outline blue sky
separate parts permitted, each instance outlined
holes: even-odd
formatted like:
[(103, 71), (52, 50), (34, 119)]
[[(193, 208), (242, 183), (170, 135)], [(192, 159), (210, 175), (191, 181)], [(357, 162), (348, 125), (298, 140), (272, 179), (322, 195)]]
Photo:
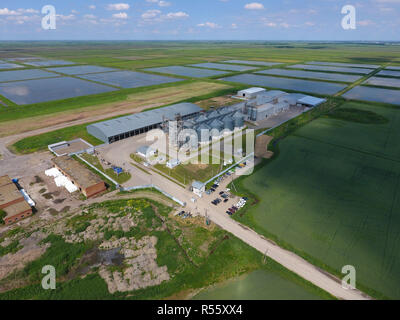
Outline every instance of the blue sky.
[[(358, 40), (393, 40), (400, 41), (400, 0), (361, 0), (357, 1), (327, 0), (206, 0), (123, 0), (119, 1), (91, 0), (0, 0), (0, 40), (180, 40)], [(57, 13), (57, 30), (42, 30), (41, 25), (42, 15), (41, 10), (43, 5), (54, 5)], [(341, 23), (343, 16), (341, 12), (342, 7), (349, 4), (357, 8), (357, 30), (343, 30)]]

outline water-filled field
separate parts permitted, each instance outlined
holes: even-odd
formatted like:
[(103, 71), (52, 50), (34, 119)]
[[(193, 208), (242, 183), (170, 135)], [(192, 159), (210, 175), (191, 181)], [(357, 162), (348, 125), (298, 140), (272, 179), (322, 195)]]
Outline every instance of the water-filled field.
[(334, 66), (341, 67), (362, 68), (375, 69), (380, 67), (378, 65), (364, 64), (357, 64), (343, 63), (327, 62), (313, 61), (311, 62), (307, 62), (307, 64), (316, 65)]
[(146, 71), (169, 74), (188, 77), (201, 78), (214, 76), (223, 75), (227, 73), (228, 72), (221, 71), (204, 69), (187, 67), (181, 66), (169, 66), (167, 67), (163, 67), (146, 69)]
[(332, 95), (342, 90), (347, 86), (340, 84), (330, 83), (324, 82), (304, 80), (283, 78), (274, 77), (251, 74), (242, 74), (240, 75), (224, 78), (222, 80), (234, 82), (242, 83), (255, 86), (261, 86), (265, 87), (292, 90), (303, 92), (324, 94)]
[(273, 66), (278, 65), (283, 63), (275, 62), (269, 62), (259, 61), (241, 60), (229, 60), (227, 61), (223, 61), (224, 63), (241, 64), (247, 65), (262, 66)]
[(361, 76), (342, 74), (334, 73), (329, 73), (317, 72), (298, 70), (276, 69), (270, 69), (268, 70), (260, 71), (256, 73), (271, 75), (287, 76), (292, 77), (303, 78), (323, 80), (335, 81), (346, 82), (354, 82), (360, 79)]
[(38, 67), (46, 67), (62, 65), (72, 65), (76, 63), (62, 60), (38, 60), (40, 61), (36, 61), (24, 62), (24, 64), (33, 66)]
[(21, 105), (37, 103), (70, 98), (107, 92), (117, 90), (111, 87), (86, 81), (78, 79), (66, 77), (57, 77), (59, 78), (41, 79), (31, 80), (15, 82), (3, 83), (0, 84), (0, 94), (15, 103)]
[(181, 81), (183, 81), (180, 79), (150, 74), (138, 72), (126, 71), (119, 71), (117, 72), (98, 73), (94, 74), (82, 75), (79, 77), (85, 79), (99, 82), (123, 88), (135, 88), (156, 85)]
[(272, 235), (299, 251), (307, 253), (313, 260), (326, 265), (340, 273), (343, 266), (350, 265), (356, 267), (358, 283), (374, 289), (388, 297), (396, 299), (400, 298), (400, 150), (398, 142), (400, 135), (400, 110), (376, 106), (348, 103), (346, 107), (359, 109), (376, 113), (389, 120), (388, 124), (364, 124), (328, 118), (322, 118), (312, 122), (281, 141), (279, 156), (252, 175), (243, 179), (240, 184), (259, 197), (260, 203), (252, 208), (240, 219), (266, 235)]
[(395, 87), (399, 87), (400, 89), (400, 79), (393, 78), (375, 77), (370, 77), (365, 83), (367, 84), (379, 86)]
[(396, 77), (400, 77), (400, 71), (383, 70), (376, 74), (379, 76), (383, 76)]
[(48, 68), (48, 70), (68, 75), (80, 75), (84, 74), (97, 73), (114, 71), (118, 71), (118, 69), (104, 67), (88, 65), (84, 65), (86, 66), (78, 66), (64, 67)]
[(2, 62), (0, 62), (0, 70), (10, 69), (23, 68), (23, 66), (17, 64)]
[(19, 81), (24, 80), (35, 79), (53, 77), (58, 77), (58, 75), (53, 73), (38, 69), (29, 69), (25, 70), (5, 71), (0, 72), (0, 82)]
[(308, 65), (302, 64), (298, 64), (296, 65), (288, 66), (288, 68), (299, 69), (312, 70), (321, 71), (325, 71), (343, 73), (364, 74), (368, 74), (372, 72), (374, 70), (368, 69), (358, 68), (340, 67), (328, 66)]
[(380, 88), (376, 88), (364, 86), (357, 86), (344, 94), (343, 97), (349, 99), (369, 101), (376, 102), (387, 103), (391, 104), (400, 105), (400, 90), (393, 90)]
[(258, 270), (239, 278), (225, 282), (214, 287), (204, 290), (194, 297), (194, 300), (316, 300), (320, 298), (295, 283), (285, 279), (274, 273), (263, 270)]
[(217, 70), (231, 71), (240, 72), (254, 70), (258, 68), (253, 67), (243, 66), (226, 64), (214, 63), (200, 63), (202, 64), (198, 64), (190, 65), (193, 67), (200, 68), (219, 69)]

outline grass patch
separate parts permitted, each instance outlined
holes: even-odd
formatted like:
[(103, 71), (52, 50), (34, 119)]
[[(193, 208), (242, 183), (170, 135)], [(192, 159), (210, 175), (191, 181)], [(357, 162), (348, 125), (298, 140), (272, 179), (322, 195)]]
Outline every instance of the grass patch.
[(366, 124), (385, 124), (389, 122), (389, 120), (383, 116), (371, 111), (364, 110), (352, 108), (339, 108), (327, 114), (326, 117), (340, 120), (349, 121)]

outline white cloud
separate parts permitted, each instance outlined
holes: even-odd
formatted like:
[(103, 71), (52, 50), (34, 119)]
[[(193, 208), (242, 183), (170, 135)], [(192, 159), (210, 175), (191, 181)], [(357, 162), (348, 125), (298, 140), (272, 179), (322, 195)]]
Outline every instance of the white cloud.
[(144, 13), (143, 13), (141, 17), (146, 20), (153, 19), (157, 17), (161, 14), (161, 11), (159, 10), (149, 10)]
[(217, 23), (211, 22), (207, 22), (199, 24), (196, 26), (201, 27), (205, 27), (213, 29), (219, 28), (220, 27)]
[(190, 16), (186, 13), (181, 11), (179, 12), (174, 12), (168, 13), (165, 17), (168, 19), (176, 19), (187, 18)]
[(118, 13), (114, 14), (111, 16), (115, 19), (127, 19), (128, 17), (127, 13), (123, 12)]
[(264, 5), (260, 3), (254, 2), (252, 3), (250, 3), (246, 4), (244, 8), (247, 10), (262, 10), (264, 9)]
[(21, 13), (18, 13), (18, 12), (14, 10), (10, 10), (7, 8), (2, 8), (4, 9), (0, 9), (0, 15), (7, 16), (18, 15)]
[(129, 4), (125, 3), (118, 3), (114, 4), (109, 4), (107, 7), (108, 10), (113, 11), (122, 11), (129, 10), (130, 6)]

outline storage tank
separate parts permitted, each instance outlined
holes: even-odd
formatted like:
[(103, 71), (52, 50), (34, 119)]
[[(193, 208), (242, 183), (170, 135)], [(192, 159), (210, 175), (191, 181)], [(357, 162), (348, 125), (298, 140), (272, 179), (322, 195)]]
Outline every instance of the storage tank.
[(210, 129), (216, 129), (220, 131), (224, 128), (224, 123), (221, 121), (217, 119), (215, 119), (211, 121), (207, 124), (212, 128)]
[(219, 117), (220, 115), (221, 114), (217, 111), (216, 110), (212, 111), (208, 113), (207, 114), (208, 119), (214, 119)]
[(209, 120), (207, 116), (205, 114), (201, 114), (200, 116), (195, 119), (196, 124), (197, 123), (201, 123), (206, 121)]
[(246, 117), (242, 114), (244, 113), (242, 113), (238, 111), (239, 112), (236, 112), (233, 116), (233, 117), (235, 128), (240, 128), (244, 126), (244, 117)]
[(208, 142), (210, 139), (210, 130), (211, 130), (210, 126), (204, 123), (200, 125), (196, 128), (197, 135), (198, 133), (198, 141), (201, 142)]
[(229, 115), (228, 115), (223, 118), (224, 128), (225, 129), (233, 131), (234, 130), (234, 126), (235, 126), (233, 118)]
[(183, 124), (184, 128), (190, 129), (194, 128), (195, 124), (192, 120), (187, 120), (186, 122), (185, 120)]

